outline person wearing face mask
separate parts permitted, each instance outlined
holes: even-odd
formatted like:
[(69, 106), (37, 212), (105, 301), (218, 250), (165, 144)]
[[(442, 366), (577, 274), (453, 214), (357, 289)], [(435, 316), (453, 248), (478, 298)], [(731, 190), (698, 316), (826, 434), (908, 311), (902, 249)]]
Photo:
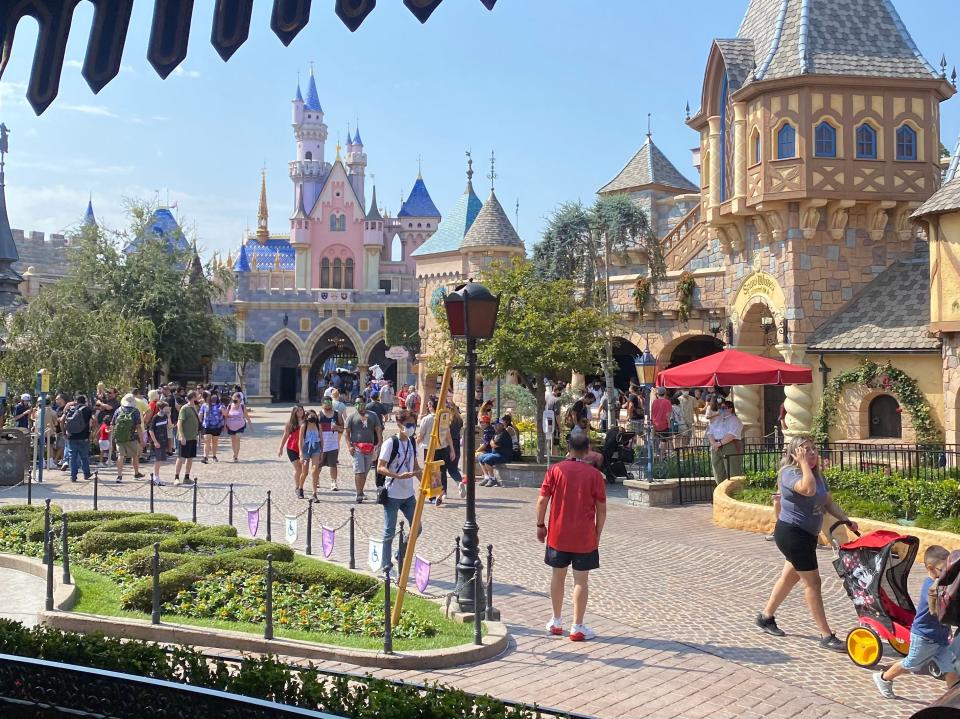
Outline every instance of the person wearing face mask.
[(377, 455), (375, 451), (378, 445), (382, 445), (382, 425), (377, 415), (367, 411), (365, 402), (358, 397), (355, 404), (356, 412), (347, 420), (344, 433), (353, 464), (357, 504), (362, 503), (366, 498), (364, 491), (366, 480), (370, 470), (376, 462)]
[[(742, 459), (740, 455), (742, 446), (743, 425), (734, 412), (734, 403), (729, 400), (723, 400), (719, 405), (719, 413), (711, 420), (707, 430), (707, 437), (711, 447), (711, 462), (715, 482), (719, 484), (731, 476), (741, 475)], [(729, 464), (729, 474), (727, 457), (731, 457)]]

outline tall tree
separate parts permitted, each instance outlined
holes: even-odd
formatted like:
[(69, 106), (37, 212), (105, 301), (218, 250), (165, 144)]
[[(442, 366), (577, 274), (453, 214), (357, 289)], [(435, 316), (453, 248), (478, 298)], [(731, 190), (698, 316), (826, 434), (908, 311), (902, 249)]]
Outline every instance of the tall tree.
[[(545, 380), (570, 371), (589, 372), (597, 367), (601, 358), (608, 322), (605, 316), (595, 308), (577, 301), (574, 283), (570, 280), (543, 280), (536, 274), (533, 262), (518, 257), (511, 262), (494, 262), (479, 278), (492, 293), (500, 298), (497, 326), (491, 340), (479, 343), (478, 352), (480, 363), (493, 366), (494, 374), (502, 375), (512, 370), (528, 390), (535, 396), (538, 460), (545, 460), (546, 440), (540, 419), (545, 408)], [(453, 356), (462, 356), (463, 347), (455, 347), (451, 341), (441, 305), (437, 332), (431, 342), (433, 349), (432, 356), (441, 359)]]
[(633, 250), (641, 250), (646, 254), (648, 275), (655, 284), (666, 274), (661, 244), (650, 226), (646, 213), (625, 195), (599, 197), (592, 207), (586, 209), (580, 202), (563, 204), (550, 216), (542, 240), (534, 248), (533, 261), (537, 275), (548, 280), (572, 279), (578, 299), (606, 316), (606, 339), (602, 364), (606, 382), (609, 422), (617, 422), (616, 404), (613, 394), (614, 371), (612, 302), (609, 283), (612, 260)]

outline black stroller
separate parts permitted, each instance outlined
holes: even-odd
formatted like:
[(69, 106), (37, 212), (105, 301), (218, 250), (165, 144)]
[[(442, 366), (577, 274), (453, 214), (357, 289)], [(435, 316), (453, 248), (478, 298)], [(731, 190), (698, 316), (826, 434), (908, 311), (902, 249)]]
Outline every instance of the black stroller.
[(607, 430), (602, 451), (603, 461), (603, 472), (608, 483), (612, 484), (618, 480), (634, 479), (634, 475), (627, 470), (627, 466), (635, 462), (635, 456), (633, 445), (635, 433), (626, 431), (619, 427), (613, 427)]

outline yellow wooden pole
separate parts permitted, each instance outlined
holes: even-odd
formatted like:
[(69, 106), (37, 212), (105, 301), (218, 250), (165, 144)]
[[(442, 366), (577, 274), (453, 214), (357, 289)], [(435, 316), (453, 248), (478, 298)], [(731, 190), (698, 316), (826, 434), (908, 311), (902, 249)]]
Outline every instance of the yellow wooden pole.
[(452, 363), (448, 361), (443, 374), (436, 412), (424, 462), (420, 489), (413, 518), (409, 530), (409, 537), (400, 574), (398, 589), (392, 617), (392, 626), (396, 627), (400, 618), (408, 580), (414, 556), (424, 505), (427, 498), (441, 493), (442, 489), (433, 489), (432, 478), (443, 462), (432, 460), (439, 445), (439, 434), (441, 427), (440, 417), (446, 406), (446, 399), (450, 388)]

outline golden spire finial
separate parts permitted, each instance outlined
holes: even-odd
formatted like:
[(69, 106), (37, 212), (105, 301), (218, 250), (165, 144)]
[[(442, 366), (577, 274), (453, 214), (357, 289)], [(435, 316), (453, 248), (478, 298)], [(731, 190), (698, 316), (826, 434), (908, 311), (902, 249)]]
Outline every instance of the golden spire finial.
[(265, 167), (261, 170), (261, 186), (259, 203), (257, 231), (256, 235), (258, 240), (265, 240), (269, 238), (268, 221), (268, 210), (265, 179), (266, 173)]

